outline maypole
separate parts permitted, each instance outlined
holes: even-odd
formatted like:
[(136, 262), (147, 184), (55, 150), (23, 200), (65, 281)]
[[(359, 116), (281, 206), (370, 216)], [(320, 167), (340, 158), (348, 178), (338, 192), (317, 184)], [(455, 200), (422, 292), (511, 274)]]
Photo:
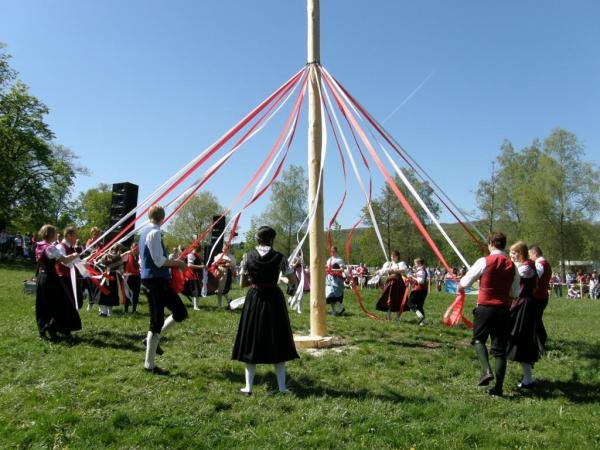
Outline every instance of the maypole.
[(319, 0), (307, 0), (307, 16), (308, 22), (307, 45), (307, 61), (310, 71), (308, 89), (308, 181), (309, 185), (308, 194), (308, 208), (311, 212), (313, 200), (317, 202), (314, 219), (311, 221), (309, 235), (310, 249), (309, 264), (311, 276), (310, 297), (310, 315), (311, 337), (323, 337), (327, 334), (326, 317), (325, 288), (325, 254), (325, 244), (323, 202), (323, 183), (319, 184), (321, 173), (322, 122), (321, 118), (320, 79), (320, 7)]

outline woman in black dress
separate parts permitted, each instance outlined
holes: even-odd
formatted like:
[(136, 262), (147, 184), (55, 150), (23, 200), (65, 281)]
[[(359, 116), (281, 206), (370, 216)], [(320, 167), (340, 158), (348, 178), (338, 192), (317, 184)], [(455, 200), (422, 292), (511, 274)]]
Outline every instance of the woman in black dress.
[(265, 226), (258, 228), (256, 236), (257, 247), (244, 255), (241, 262), (242, 287), (249, 286), (240, 320), (231, 359), (246, 362), (245, 375), (246, 386), (239, 391), (251, 396), (256, 364), (275, 364), (279, 392), (287, 393), (286, 383), (285, 362), (299, 357), (295, 347), (284, 295), (278, 286), (280, 273), (288, 279), (288, 284), (297, 284), (297, 280), (285, 257), (271, 248), (276, 234), (272, 228)]
[(510, 246), (510, 257), (517, 266), (520, 277), (520, 289), (518, 299), (514, 300), (511, 309), (511, 321), (507, 359), (520, 362), (523, 370), (523, 378), (517, 387), (521, 389), (529, 389), (533, 387), (532, 370), (534, 363), (538, 360), (543, 349), (538, 338), (538, 325), (536, 304), (533, 295), (538, 279), (534, 261), (528, 259), (528, 249), (525, 243), (520, 241)]
[(386, 262), (382, 268), (378, 272), (380, 276), (387, 276), (387, 280), (384, 286), (384, 289), (376, 305), (376, 310), (386, 312), (386, 320), (391, 320), (391, 313), (396, 311), (396, 320), (399, 321), (401, 313), (401, 305), (404, 295), (406, 287), (403, 277), (407, 270), (406, 262), (400, 261), (400, 253), (396, 250), (391, 252), (391, 261)]
[(61, 282), (56, 271), (56, 261), (68, 265), (79, 256), (76, 252), (64, 257), (54, 244), (57, 235), (55, 226), (50, 225), (44, 225), (39, 232), (41, 240), (37, 242), (35, 253), (37, 265), (36, 312), (36, 319), (40, 336), (43, 340), (49, 338), (54, 340), (57, 332), (69, 336), (72, 331), (81, 330), (81, 320), (69, 293)]

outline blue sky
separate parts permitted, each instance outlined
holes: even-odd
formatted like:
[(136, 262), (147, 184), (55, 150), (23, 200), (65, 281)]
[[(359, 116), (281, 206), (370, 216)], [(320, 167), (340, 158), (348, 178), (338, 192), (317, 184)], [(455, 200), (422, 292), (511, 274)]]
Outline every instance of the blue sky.
[[(306, 17), (304, 0), (209, 1), (14, 1), (0, 0), (0, 41), (5, 42), (22, 79), (51, 109), (48, 121), (59, 142), (75, 151), (93, 174), (77, 181), (78, 191), (103, 183), (130, 181), (140, 185), (140, 196), (145, 196), (216, 139), (306, 62)], [(558, 125), (577, 134), (591, 160), (600, 160), (600, 27), (600, 2), (594, 1), (385, 1), (323, 0), (321, 7), (321, 62), (379, 119), (385, 118), (431, 73), (427, 83), (385, 123), (387, 129), (417, 160), (460, 207), (475, 209), (474, 192), (480, 179), (487, 177), (502, 140), (508, 137), (518, 149), (548, 135)], [(239, 158), (209, 188), (225, 205), (241, 188), (242, 181), (252, 174), (247, 168), (277, 135), (278, 127), (268, 127), (257, 140), (257, 146)], [(326, 173), (326, 219), (342, 195), (338, 163), (331, 158)], [(291, 162), (306, 165), (305, 123), (301, 123)], [(342, 213), (340, 222), (347, 227), (357, 218), (356, 202)], [(259, 214), (267, 202), (260, 202), (241, 223), (245, 225), (252, 214)]]

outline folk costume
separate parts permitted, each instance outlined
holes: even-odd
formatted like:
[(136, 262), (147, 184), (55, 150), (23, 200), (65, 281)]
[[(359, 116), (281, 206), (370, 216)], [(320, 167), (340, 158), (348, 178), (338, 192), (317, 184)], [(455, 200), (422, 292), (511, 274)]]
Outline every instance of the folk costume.
[[(68, 293), (70, 299), (76, 309), (79, 310), (83, 304), (83, 298), (82, 285), (83, 281), (77, 270), (71, 270), (71, 267), (57, 261), (55, 267), (60, 280), (66, 293)], [(81, 253), (81, 249), (76, 248), (75, 246), (71, 246), (64, 238), (61, 243), (56, 246), (57, 250), (65, 257), (74, 253)], [(72, 276), (75, 276), (75, 294), (73, 291)]]
[(391, 320), (391, 312), (397, 312), (397, 319), (399, 321), (401, 305), (404, 295), (406, 287), (402, 274), (407, 271), (407, 267), (406, 263), (402, 261), (397, 262), (391, 261), (387, 261), (379, 272), (380, 276), (387, 276), (387, 280), (384, 286), (383, 292), (376, 305), (376, 310), (387, 312), (387, 319)]
[[(192, 298), (194, 310), (199, 310), (198, 303), (198, 299), (201, 295), (202, 289), (203, 269), (192, 268), (191, 272), (187, 272), (189, 275), (186, 280), (184, 287), (183, 294)], [(187, 261), (188, 267), (194, 266), (199, 266), (203, 264), (202, 255), (198, 252), (190, 252), (187, 256)]]
[[(256, 364), (275, 364), (279, 392), (287, 392), (285, 380), (285, 362), (299, 358), (294, 342), (285, 299), (283, 293), (278, 286), (280, 272), (284, 276), (291, 276), (295, 278), (286, 258), (280, 253), (273, 250), (270, 245), (262, 245), (258, 246), (243, 256), (240, 270), (243, 279), (251, 284), (247, 292), (232, 353), (232, 359), (246, 363), (246, 386), (240, 392), (251, 395)], [(275, 231), (269, 227), (260, 227), (257, 233), (257, 241), (272, 243), (275, 237)]]
[(45, 241), (37, 242), (35, 254), (37, 265), (36, 310), (36, 320), (40, 337), (45, 338), (47, 332), (52, 339), (58, 333), (69, 335), (73, 331), (82, 330), (81, 320), (70, 295), (60, 280), (56, 270), (56, 262), (62, 255), (55, 245)]
[(538, 308), (533, 295), (538, 281), (538, 277), (534, 261), (527, 259), (521, 263), (517, 263), (520, 280), (520, 288), (518, 298), (513, 301), (510, 312), (511, 321), (507, 359), (520, 362), (523, 369), (524, 376), (518, 387), (529, 388), (533, 383), (531, 371), (534, 363), (538, 360), (543, 348), (540, 344), (538, 337)]
[(547, 339), (547, 333), (543, 321), (543, 314), (548, 304), (550, 283), (552, 276), (552, 269), (550, 265), (544, 257), (540, 256), (535, 261), (535, 265), (538, 278), (537, 285), (533, 293), (533, 297), (535, 301), (538, 322), (537, 327), (539, 342), (543, 348), (545, 347)]
[(219, 272), (218, 276), (219, 282), (216, 294), (218, 301), (218, 306), (222, 308), (222, 297), (225, 297), (228, 304), (232, 301), (228, 294), (231, 288), (232, 282), (237, 272), (237, 264), (234, 256), (227, 253), (219, 253), (214, 258), (214, 263), (216, 266), (215, 270)]
[(419, 326), (423, 326), (425, 320), (424, 303), (428, 294), (429, 278), (427, 270), (424, 265), (421, 265), (416, 268), (413, 278), (415, 283), (408, 299), (407, 306), (416, 314), (419, 321)]
[(492, 395), (502, 395), (503, 384), (506, 368), (506, 352), (509, 334), (511, 297), (514, 298), (518, 296), (520, 278), (514, 264), (505, 254), (502, 250), (493, 249), (489, 256), (479, 258), (461, 279), (458, 286), (463, 289), (471, 286), (475, 281), (480, 280), (480, 286), (476, 307), (473, 311), (474, 317), (473, 339), (472, 344), (482, 367), (482, 373), (478, 385), (483, 386), (488, 385), (494, 378), (491, 372), (486, 344), (487, 339), (491, 336), (491, 352), (495, 359), (495, 372), (496, 382), (494, 388), (488, 392)]
[(100, 292), (98, 303), (101, 317), (111, 317), (113, 307), (119, 306), (119, 284), (123, 280), (118, 278), (122, 269), (122, 260), (120, 255), (111, 251), (102, 258), (101, 265), (103, 266), (104, 272), (103, 282), (108, 292)]
[[(341, 315), (345, 310), (343, 305), (344, 293), (344, 276), (340, 269), (339, 265), (335, 263), (330, 270), (326, 270), (326, 303), (332, 307), (331, 314), (334, 315)], [(335, 308), (337, 304), (339, 307)]]
[[(160, 374), (167, 374), (168, 372), (159, 368), (155, 364), (155, 357), (157, 352), (162, 353), (162, 349), (159, 349), (159, 342), (162, 335), (176, 323), (183, 322), (188, 316), (188, 312), (180, 298), (170, 286), (171, 275), (168, 267), (164, 265), (167, 261), (167, 254), (162, 239), (162, 234), (159, 225), (151, 222), (150, 226), (143, 230), (140, 237), (140, 260), (141, 282), (146, 291), (150, 316), (150, 323), (147, 337), (144, 341), (146, 352), (144, 367), (149, 372)], [(166, 306), (172, 313), (165, 321), (164, 312)]]
[(141, 288), (141, 284), (140, 269), (138, 255), (131, 250), (123, 255), (124, 269), (123, 277), (124, 281), (128, 286), (131, 293), (131, 298), (126, 297), (125, 302), (125, 312), (129, 312), (129, 306), (132, 305), (132, 313), (136, 312), (139, 301), (139, 297)]

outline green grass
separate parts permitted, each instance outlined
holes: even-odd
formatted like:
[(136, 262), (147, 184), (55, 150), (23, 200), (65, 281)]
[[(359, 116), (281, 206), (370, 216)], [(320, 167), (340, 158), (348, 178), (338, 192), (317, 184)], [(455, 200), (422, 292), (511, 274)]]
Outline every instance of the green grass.
[[(216, 310), (214, 296), (204, 303), (201, 312), (190, 310), (190, 319), (171, 330), (162, 343), (166, 353), (157, 361), (173, 374), (167, 378), (144, 373), (142, 340), (149, 321), (144, 297), (139, 316), (125, 315), (118, 309), (112, 318), (104, 319), (82, 310), (83, 329), (73, 343), (49, 343), (38, 340), (34, 317), (34, 297), (22, 295), (22, 281), (32, 274), (26, 266), (12, 268), (5, 264), (0, 265), (0, 448), (313, 448), (598, 448), (600, 444), (600, 348), (599, 337), (600, 302), (552, 300), (546, 312), (546, 324), (550, 338), (548, 355), (534, 367), (539, 387), (532, 393), (519, 393), (513, 387), (520, 378), (520, 367), (510, 362), (504, 399), (491, 398), (474, 384), (478, 377), (478, 365), (470, 346), (470, 332), (463, 328), (447, 329), (438, 321), (452, 298), (448, 295), (430, 295), (426, 303), (428, 325), (419, 329), (413, 314), (408, 313), (401, 324), (370, 320), (361, 314), (351, 293), (346, 292), (347, 317), (329, 317), (328, 330), (346, 345), (317, 354), (301, 352), (301, 359), (287, 365), (291, 395), (278, 395), (272, 366), (258, 366), (253, 397), (243, 397), (237, 393), (243, 382), (243, 364), (229, 360), (240, 313)], [(308, 334), (308, 311), (290, 314), (295, 333)], [(376, 291), (365, 291), (368, 305), (374, 305)]]

